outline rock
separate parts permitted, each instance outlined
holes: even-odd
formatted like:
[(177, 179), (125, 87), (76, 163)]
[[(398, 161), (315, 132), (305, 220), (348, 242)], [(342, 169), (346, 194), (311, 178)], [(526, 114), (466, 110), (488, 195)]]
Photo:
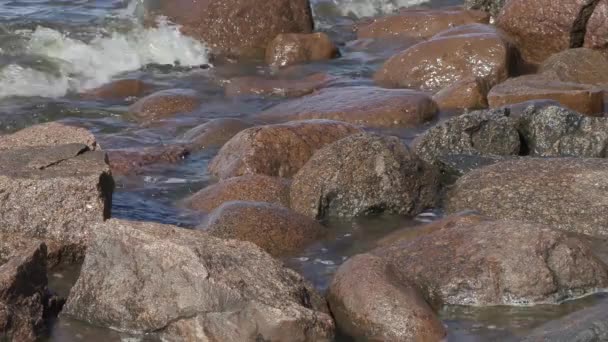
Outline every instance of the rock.
[(506, 1), (507, 0), (464, 0), (464, 7), (468, 9), (480, 10), (489, 13), (493, 18), (497, 17), (500, 12)]
[(511, 36), (515, 41), (524, 59), (531, 64), (539, 64), (554, 53), (571, 48), (582, 47), (587, 22), (598, 0), (514, 0), (506, 2), (497, 20), (497, 26)]
[(608, 149), (608, 120), (604, 118), (587, 117), (575, 112), (556, 106), (551, 106), (543, 108), (530, 107), (524, 111), (520, 120), (519, 129), (522, 140), (529, 155), (547, 157), (571, 156), (576, 157), (606, 158)]
[(442, 323), (415, 287), (408, 283), (397, 283), (387, 268), (386, 263), (381, 258), (368, 254), (362, 254), (353, 257), (348, 260), (338, 269), (332, 281), (328, 296), (332, 313), (339, 328), (346, 333), (359, 339), (369, 341), (442, 341), (446, 336), (446, 332)]
[(491, 108), (495, 108), (527, 101), (532, 100), (541, 100), (545, 99), (554, 100), (560, 103), (561, 105), (588, 115), (599, 116), (603, 114), (603, 91), (596, 87), (574, 83), (569, 83), (560, 81), (545, 75), (527, 75), (509, 79), (504, 82), (493, 87), (488, 94), (488, 102)]
[(585, 342), (603, 341), (608, 340), (608, 303), (604, 300), (598, 304), (588, 308), (577, 311), (559, 319), (551, 321), (536, 328), (521, 341), (526, 342), (568, 342), (572, 341)]
[(187, 145), (188, 150), (193, 151), (197, 151), (209, 148), (220, 147), (232, 138), (236, 134), (252, 126), (249, 122), (240, 119), (230, 118), (219, 118), (210, 120), (205, 123), (191, 129), (181, 136), (181, 141)]
[(113, 100), (122, 100), (131, 97), (140, 97), (147, 93), (152, 88), (149, 84), (137, 79), (124, 79), (120, 80), (116, 80), (97, 88), (89, 90), (83, 94), (85, 98)]
[(426, 162), (437, 165), (439, 158), (443, 156), (463, 154), (474, 155), (495, 155), (499, 156), (518, 155), (521, 147), (520, 138), (517, 128), (517, 121), (509, 117), (508, 110), (499, 109), (488, 111), (477, 111), (452, 118), (433, 127), (415, 140), (414, 149), (417, 155)]
[(145, 167), (155, 164), (174, 164), (180, 162), (190, 154), (188, 148), (182, 145), (169, 145), (165, 146), (156, 146), (141, 148), (135, 148), (119, 150), (114, 150), (108, 151), (107, 157), (110, 168), (114, 175), (119, 175), (138, 174), (143, 172)]
[[(374, 79), (378, 85), (393, 88), (419, 88), (431, 91), (437, 91), (464, 79), (477, 78), (484, 80), (491, 86), (501, 82), (509, 76), (511, 64), (514, 60), (514, 52), (510, 44), (492, 26), (476, 25), (472, 27), (462, 26), (439, 34), (430, 40), (419, 43), (391, 57), (374, 75)], [(451, 51), (447, 55), (444, 51)]]
[(316, 221), (292, 211), (280, 205), (261, 202), (254, 202), (234, 201), (225, 203), (213, 211), (201, 226), (214, 236), (226, 239), (234, 239), (252, 242), (259, 246), (273, 256), (278, 257), (294, 254), (324, 235), (326, 229)]
[(608, 85), (608, 59), (601, 53), (595, 50), (584, 48), (576, 48), (562, 51), (555, 54), (546, 59), (539, 67), (539, 73), (550, 73), (556, 76), (560, 81), (567, 82), (604, 86)]
[(42, 338), (47, 332), (48, 304), (46, 245), (40, 241), (33, 239), (24, 239), (11, 234), (0, 233), (0, 339), (4, 341), (36, 341)]
[(314, 94), (285, 102), (277, 105), (261, 113), (259, 119), (273, 122), (278, 121), (317, 119), (324, 119), (337, 120), (365, 126), (382, 128), (391, 127), (415, 126), (434, 119), (437, 113), (437, 107), (431, 97), (421, 92), (409, 90), (396, 90), (365, 86), (354, 86), (350, 87), (322, 89)]
[(437, 192), (438, 176), (436, 170), (423, 162), (395, 137), (376, 136), (363, 133), (345, 138), (318, 151), (300, 170), (295, 176), (290, 193), (292, 209), (312, 218), (323, 218), (329, 216), (349, 217), (382, 212), (394, 214), (415, 215), (435, 204)]
[(226, 202), (235, 201), (265, 202), (278, 204), (289, 208), (289, 193), (291, 181), (288, 179), (263, 175), (244, 175), (244, 176), (229, 178), (207, 187), (194, 194), (186, 199), (183, 204), (192, 209), (204, 212), (210, 212)]
[(447, 211), (452, 213), (464, 210), (475, 210), (484, 215), (498, 219), (518, 220), (546, 224), (557, 229), (595, 236), (608, 236), (608, 219), (604, 214), (608, 209), (608, 205), (604, 199), (608, 191), (608, 178), (605, 174), (608, 169), (608, 160), (589, 158), (533, 158), (529, 157), (505, 161), (471, 171), (459, 179), (447, 195), (446, 204)]
[(0, 150), (14, 149), (21, 148), (39, 146), (54, 146), (66, 144), (83, 144), (92, 150), (98, 149), (99, 147), (93, 134), (87, 129), (79, 127), (67, 125), (60, 122), (49, 122), (28, 127), (14, 133), (6, 135), (0, 135)]
[(280, 33), (311, 33), (313, 28), (313, 21), (309, 0), (272, 0), (261, 2), (254, 0), (223, 0), (217, 1), (205, 0), (201, 1), (191, 0), (161, 0), (155, 13), (166, 16), (170, 21), (182, 26), (181, 31), (187, 35), (203, 41), (216, 53), (241, 57), (261, 56), (269, 43)]
[(349, 135), (361, 132), (361, 130), (349, 124), (340, 122), (324, 120), (310, 120), (280, 124), (254, 127), (240, 132), (224, 145), (217, 155), (210, 163), (208, 168), (210, 173), (222, 179), (249, 174), (263, 174), (271, 176), (290, 177), (300, 169), (316, 151), (324, 146)]
[(339, 56), (339, 50), (327, 34), (320, 32), (307, 34), (298, 33), (280, 34), (269, 43), (266, 49), (265, 59), (267, 64), (276, 67), (283, 67), (291, 65), (331, 59)]
[(444, 176), (448, 178), (443, 180), (450, 185), (452, 183), (458, 178), (472, 170), (479, 168), (512, 158), (519, 158), (517, 157), (500, 156), (490, 155), (482, 155), (460, 154), (446, 154), (437, 156), (435, 162)]
[(433, 99), (441, 110), (466, 109), (483, 109), (488, 107), (487, 96), (488, 90), (489, 92), (488, 86), (483, 79), (473, 78), (460, 80), (441, 90), (433, 96)]
[(393, 245), (379, 248), (373, 252), (387, 261), (387, 268), (393, 272), (395, 281), (399, 284), (413, 283), (421, 290), (428, 302), (437, 305), (472, 305), (477, 306), (500, 305), (531, 305), (545, 303), (557, 303), (592, 293), (608, 285), (608, 267), (595, 256), (587, 243), (566, 233), (541, 224), (513, 221), (499, 221), (483, 220), (477, 223), (468, 219), (447, 219), (444, 225), (436, 223), (427, 228), (429, 230), (410, 239), (397, 240)]
[(141, 99), (135, 103), (129, 108), (129, 111), (139, 123), (148, 123), (162, 119), (168, 118), (180, 113), (186, 113), (191, 112), (199, 108), (201, 104), (201, 100), (194, 91), (186, 89), (171, 89), (156, 92)]
[(325, 87), (335, 78), (323, 73), (317, 73), (300, 79), (268, 79), (260, 77), (252, 76), (239, 77), (231, 79), (229, 83), (225, 86), (225, 95), (231, 97), (245, 95), (276, 96), (291, 97), (296, 97), (306, 95)]
[(608, 47), (608, 26), (606, 25), (608, 17), (608, 1), (604, 0), (595, 1), (595, 7), (586, 24), (584, 39), (583, 47), (601, 50), (605, 52)]
[(50, 250), (54, 258), (64, 257), (78, 260), (82, 258), (89, 236), (92, 225), (110, 217), (111, 201), (114, 185), (109, 168), (105, 161), (105, 154), (98, 151), (88, 151), (87, 145), (77, 144), (52, 147), (31, 147), (0, 152), (0, 228), (0, 232), (18, 234), (31, 238), (38, 238), (48, 242), (49, 247), (56, 246), (56, 250)]
[(97, 225), (79, 279), (73, 288), (63, 311), (65, 315), (97, 325), (135, 334), (160, 334), (163, 339), (169, 341), (199, 340), (222, 341), (329, 341), (333, 338), (334, 324), (324, 301), (301, 276), (287, 268), (251, 243), (216, 238), (202, 232), (153, 223), (111, 220), (104, 224)]
[(454, 27), (476, 23), (487, 24), (489, 21), (489, 17), (486, 13), (479, 11), (464, 10), (457, 7), (451, 7), (442, 9), (406, 9), (392, 15), (378, 17), (365, 24), (361, 25), (357, 28), (357, 36), (359, 39), (372, 38), (380, 38), (403, 37), (427, 39), (438, 33)]

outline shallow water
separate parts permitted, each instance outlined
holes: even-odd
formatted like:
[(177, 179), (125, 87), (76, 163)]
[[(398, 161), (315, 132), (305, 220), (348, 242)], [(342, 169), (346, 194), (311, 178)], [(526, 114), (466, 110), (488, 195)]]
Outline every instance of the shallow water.
[[(214, 118), (227, 117), (252, 118), (260, 111), (277, 103), (282, 99), (253, 97), (226, 99), (220, 82), (237, 75), (266, 75), (272, 72), (262, 65), (218, 66), (207, 70), (198, 67), (209, 63), (205, 45), (180, 34), (176, 26), (163, 22), (155, 29), (145, 29), (139, 23), (144, 3), (136, 0), (0, 0), (0, 132), (7, 133), (37, 123), (58, 120), (89, 128), (95, 133), (102, 147), (106, 149), (151, 146), (170, 143), (188, 129)], [(441, 6), (457, 4), (459, 0), (316, 0), (314, 5), (317, 27), (326, 31), (340, 44), (342, 59), (302, 66), (300, 73), (325, 72), (338, 78), (333, 87), (371, 84), (370, 75), (389, 55), (414, 43), (382, 44), (371, 42), (353, 42), (349, 28), (357, 17), (389, 12), (401, 6)], [(214, 181), (206, 172), (207, 164), (217, 151), (207, 150), (190, 157), (178, 165), (147, 168), (141, 175), (118, 178), (113, 204), (113, 216), (121, 218), (154, 221), (192, 227), (202, 220), (201, 215), (178, 208), (174, 203)], [(374, 247), (377, 240), (398, 228), (413, 227), (438, 217), (440, 213), (427, 213), (415, 219), (400, 217), (379, 217), (326, 222), (331, 235), (284, 262), (302, 273), (321, 291), (327, 290), (333, 272), (346, 258)], [(595, 302), (603, 297), (598, 295), (563, 305), (528, 308), (472, 308), (450, 307), (443, 310), (442, 316), (450, 329), (450, 341), (478, 341), (503, 340), (523, 335), (533, 327)], [(129, 118), (127, 107), (135, 100), (103, 101), (83, 99), (78, 93), (114, 80), (127, 77), (140, 78), (158, 89), (187, 88), (196, 90), (203, 98), (204, 106), (195, 112), (170, 119), (152, 127), (142, 127)], [(125, 341), (129, 336), (62, 318), (56, 323), (49, 341)], [(62, 269), (52, 273), (49, 279), (54, 290), (65, 296), (78, 273), (78, 269)], [(402, 137), (407, 143), (427, 127), (384, 131)]]

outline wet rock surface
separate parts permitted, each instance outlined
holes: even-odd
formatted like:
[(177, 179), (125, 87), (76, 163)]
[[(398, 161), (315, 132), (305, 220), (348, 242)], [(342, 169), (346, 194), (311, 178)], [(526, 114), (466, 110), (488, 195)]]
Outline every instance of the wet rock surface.
[(180, 162), (189, 155), (190, 151), (185, 145), (171, 145), (169, 146), (156, 146), (136, 149), (138, 148), (119, 150), (112, 150), (107, 152), (108, 163), (113, 174), (118, 175), (138, 174), (144, 172), (145, 167), (156, 164), (174, 164)]
[(285, 207), (289, 207), (289, 194), (291, 183), (290, 179), (260, 175), (245, 175), (243, 176), (230, 178), (211, 185), (201, 190), (184, 200), (183, 205), (195, 210), (205, 212), (209, 212), (217, 208), (225, 202), (234, 201), (244, 201), (273, 203), (281, 205)]
[(364, 126), (385, 128), (390, 127), (405, 127), (419, 125), (435, 118), (437, 111), (437, 107), (432, 98), (424, 93), (410, 90), (398, 90), (364, 86), (333, 88), (322, 89), (314, 94), (280, 104), (261, 113), (258, 118), (262, 120), (273, 121), (281, 121), (315, 119), (326, 119), (342, 121)]
[(291, 33), (287, 34), (280, 34), (269, 43), (266, 49), (266, 54), (265, 59), (267, 64), (276, 67), (283, 67), (296, 64), (332, 59), (339, 56), (339, 50), (328, 35), (321, 32), (306, 34)]
[(67, 144), (85, 144), (89, 149), (94, 150), (99, 148), (94, 135), (88, 130), (84, 128), (69, 125), (59, 122), (50, 122), (44, 124), (34, 125), (11, 134), (4, 135), (0, 135), (0, 150), (13, 149), (40, 146), (53, 146)]
[(150, 123), (161, 119), (165, 119), (181, 113), (188, 113), (198, 109), (201, 104), (201, 100), (197, 95), (195, 91), (187, 89), (171, 89), (156, 92), (143, 98), (136, 102), (129, 108), (129, 111), (139, 123)]
[(518, 220), (548, 225), (557, 229), (595, 236), (604, 236), (608, 235), (604, 212), (607, 210), (606, 193), (607, 186), (604, 174), (607, 169), (608, 161), (604, 159), (582, 158), (523, 158), (504, 161), (471, 171), (459, 179), (447, 195), (446, 204), (447, 211), (452, 213), (464, 210), (476, 210), (482, 214), (498, 219)]
[(123, 79), (121, 80), (116, 80), (97, 88), (86, 91), (83, 95), (86, 98), (117, 100), (123, 100), (132, 97), (140, 97), (151, 91), (152, 87), (139, 79)]
[(381, 17), (373, 19), (370, 23), (360, 25), (357, 29), (357, 35), (359, 39), (366, 38), (393, 38), (402, 36), (406, 37), (427, 39), (438, 33), (454, 27), (476, 23), (487, 24), (489, 21), (489, 17), (486, 13), (478, 11), (464, 10), (455, 6), (454, 8), (438, 9), (405, 9), (396, 14)]
[(220, 1), (172, 0), (161, 0), (153, 13), (164, 15), (170, 20), (182, 26), (182, 31), (186, 34), (206, 42), (214, 52), (241, 57), (262, 55), (264, 50), (271, 40), (281, 33), (310, 33), (313, 28), (313, 21), (309, 0), (274, 0), (262, 2), (254, 0), (224, 0)]
[(212, 148), (220, 147), (238, 133), (252, 126), (249, 122), (240, 119), (232, 118), (221, 118), (217, 119), (213, 119), (205, 123), (195, 127), (189, 130), (182, 135), (180, 140), (191, 151), (197, 151)]
[(539, 73), (551, 73), (560, 80), (564, 82), (568, 82), (595, 85), (604, 87), (608, 85), (608, 58), (598, 51), (586, 48), (577, 48), (573, 49), (568, 49), (553, 55), (546, 59), (539, 67)]
[(359, 128), (349, 124), (335, 121), (323, 120), (308, 120), (289, 123), (254, 127), (241, 132), (224, 145), (217, 155), (209, 164), (209, 172), (221, 179), (250, 174), (263, 174), (271, 176), (291, 177), (301, 168), (316, 151), (324, 146), (349, 135), (361, 132)]
[[(462, 26), (444, 32), (427, 41), (415, 45), (393, 56), (378, 70), (374, 76), (376, 83), (382, 86), (394, 88), (420, 88), (425, 90), (436, 91), (449, 86), (456, 82), (469, 78), (479, 78), (488, 82), (490, 86), (504, 81), (511, 73), (510, 69), (515, 57), (513, 48), (494, 27), (480, 25), (470, 26)], [(452, 52), (447, 55), (445, 51)]]
[(398, 138), (365, 134), (357, 134), (338, 141), (318, 151), (295, 176), (290, 192), (292, 209), (310, 217), (317, 218), (332, 216), (349, 217), (383, 212), (395, 214), (414, 215), (435, 204), (437, 192), (438, 175), (435, 169), (426, 164), (411, 152)]
[(451, 85), (441, 90), (434, 95), (433, 99), (441, 110), (466, 109), (481, 109), (488, 108), (487, 94), (489, 90), (488, 84), (481, 79), (472, 78), (458, 81)]
[(49, 248), (56, 246), (52, 253), (65, 254), (77, 259), (81, 258), (89, 237), (91, 226), (109, 217), (111, 208), (111, 199), (114, 184), (103, 152), (89, 151), (86, 145), (73, 144), (54, 147), (34, 147), (4, 151), (0, 155), (0, 210), (3, 214), (0, 219), (1, 232), (18, 234), (28, 237), (49, 241)]
[(270, 96), (275, 96), (294, 97), (306, 95), (325, 87), (335, 78), (323, 73), (317, 73), (300, 79), (269, 79), (253, 76), (249, 76), (234, 78), (225, 86), (225, 92), (227, 96), (255, 95)]
[(216, 237), (227, 239), (235, 239), (254, 243), (270, 254), (276, 257), (293, 254), (304, 249), (309, 244), (320, 238), (324, 235), (326, 228), (316, 221), (277, 204), (257, 202), (234, 201), (225, 203), (212, 212), (201, 225), (201, 229)]
[(71, 293), (63, 314), (99, 325), (139, 334), (158, 333), (168, 340), (205, 339), (231, 341), (281, 340), (302, 341), (329, 341), (333, 336), (334, 325), (323, 299), (298, 275), (251, 243), (219, 239), (198, 231), (151, 223), (110, 220), (106, 224), (97, 226), (79, 278)]

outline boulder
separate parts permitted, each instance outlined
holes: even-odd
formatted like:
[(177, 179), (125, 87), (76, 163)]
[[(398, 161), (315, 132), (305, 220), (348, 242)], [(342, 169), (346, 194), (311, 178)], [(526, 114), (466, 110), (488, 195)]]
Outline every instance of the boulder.
[(87, 244), (92, 225), (110, 217), (112, 195), (114, 184), (109, 168), (105, 161), (105, 154), (98, 151), (89, 151), (85, 144), (72, 144), (53, 147), (31, 147), (0, 152), (0, 232), (18, 234), (31, 238), (38, 238), (46, 241), (54, 258), (63, 255), (70, 258), (80, 259)]
[(384, 38), (405, 37), (426, 39), (431, 37), (438, 33), (454, 27), (476, 23), (487, 24), (489, 21), (489, 15), (481, 11), (467, 10), (457, 7), (450, 7), (441, 9), (404, 9), (395, 14), (386, 16), (381, 16), (361, 25), (357, 26), (357, 36), (359, 39), (372, 38)]
[(191, 112), (199, 108), (201, 104), (201, 100), (197, 95), (195, 91), (187, 89), (170, 89), (153, 93), (139, 100), (129, 107), (129, 113), (133, 115), (138, 122), (143, 123), (148, 123), (159, 120), (169, 118), (177, 114)]
[(600, 86), (604, 87), (608, 86), (608, 58), (598, 51), (586, 48), (576, 48), (562, 51), (555, 54), (546, 59), (539, 67), (539, 73), (550, 73), (563, 82), (586, 84)]
[(251, 243), (216, 238), (202, 232), (153, 223), (111, 220), (94, 228), (95, 236), (92, 240), (78, 280), (72, 289), (62, 314), (97, 325), (135, 334), (160, 334), (163, 339), (169, 341), (200, 340), (221, 341), (329, 341), (333, 338), (334, 324), (323, 298), (301, 277)]
[(273, 203), (281, 205), (285, 207), (289, 207), (289, 194), (291, 183), (292, 182), (288, 179), (263, 175), (245, 175), (238, 177), (232, 177), (211, 185), (201, 190), (184, 200), (183, 205), (194, 210), (205, 212), (210, 212), (226, 202), (233, 201), (244, 201)]
[(254, 0), (159, 0), (156, 8), (153, 12), (164, 16), (171, 21), (181, 26), (181, 31), (185, 34), (205, 42), (215, 53), (240, 57), (262, 56), (267, 46), (279, 33), (310, 33), (313, 28), (313, 20), (309, 0), (270, 0), (262, 2)]
[(174, 164), (179, 162), (188, 156), (190, 152), (188, 148), (182, 145), (169, 145), (165, 146), (156, 146), (141, 148), (134, 148), (119, 150), (111, 150), (107, 152), (108, 163), (113, 174), (118, 175), (139, 174), (143, 172), (146, 167), (156, 164)]
[(316, 119), (324, 119), (337, 120), (365, 126), (382, 128), (415, 126), (434, 119), (437, 113), (437, 107), (430, 96), (424, 93), (410, 90), (398, 90), (364, 86), (351, 86), (353, 87), (331, 88), (322, 89), (313, 94), (279, 104), (261, 113), (259, 119), (271, 122), (280, 121)]
[(445, 206), (447, 211), (452, 213), (464, 210), (475, 210), (484, 215), (498, 219), (518, 220), (548, 225), (557, 229), (595, 236), (608, 236), (608, 219), (605, 214), (608, 210), (608, 203), (605, 199), (608, 193), (608, 178), (606, 174), (608, 169), (608, 160), (593, 158), (535, 158), (529, 157), (503, 161), (471, 171), (459, 179), (448, 193)]
[(316, 221), (277, 204), (258, 202), (233, 201), (224, 203), (210, 214), (200, 227), (210, 234), (219, 238), (239, 240), (253, 242), (271, 255), (277, 257), (292, 255), (303, 250), (308, 245), (324, 235), (327, 229)]
[(490, 14), (492, 18), (496, 18), (500, 12), (506, 1), (507, 0), (464, 0), (464, 7), (468, 9), (480, 10), (486, 12)]
[(488, 107), (487, 94), (489, 90), (487, 84), (483, 79), (475, 78), (470, 78), (458, 81), (436, 93), (433, 97), (433, 99), (441, 110), (468, 109), (483, 109)]
[(181, 136), (180, 140), (185, 144), (190, 151), (197, 151), (209, 148), (216, 148), (220, 147), (232, 138), (236, 134), (252, 126), (249, 122), (240, 119), (232, 118), (219, 118), (210, 120), (205, 123), (195, 127), (189, 130)]
[(606, 24), (608, 21), (608, 0), (596, 0), (594, 8), (586, 23), (584, 39), (584, 43), (582, 46), (593, 49), (597, 49), (605, 52), (608, 47), (608, 25)]
[(85, 144), (89, 149), (94, 150), (99, 148), (94, 135), (88, 130), (84, 128), (69, 125), (59, 122), (49, 122), (28, 127), (14, 133), (5, 135), (0, 135), (0, 150), (14, 149), (38, 146), (54, 146), (68, 144)]
[(361, 132), (359, 128), (346, 123), (324, 120), (309, 120), (281, 124), (261, 126), (250, 128), (239, 133), (224, 145), (217, 155), (209, 164), (209, 172), (222, 179), (249, 174), (263, 174), (271, 176), (291, 177), (301, 168), (316, 151), (324, 146), (349, 135)]
[(237, 77), (230, 80), (225, 87), (225, 95), (231, 97), (245, 95), (274, 96), (291, 97), (296, 97), (306, 95), (325, 87), (331, 82), (334, 78), (324, 73), (317, 73), (300, 79), (270, 79), (254, 76)]
[(267, 64), (276, 67), (283, 67), (291, 65), (331, 59), (339, 56), (339, 51), (337, 47), (326, 33), (318, 32), (309, 34), (299, 33), (280, 34), (269, 43), (266, 49), (265, 59)]
[(488, 94), (488, 102), (491, 108), (501, 107), (506, 105), (519, 103), (532, 100), (555, 100), (563, 106), (580, 112), (588, 115), (599, 116), (603, 115), (603, 91), (596, 87), (575, 83), (564, 82), (557, 80), (553, 77), (544, 75), (527, 75), (509, 79), (504, 82), (493, 87)]
[(329, 216), (349, 217), (384, 212), (394, 214), (415, 215), (427, 208), (434, 206), (437, 194), (438, 176), (436, 170), (422, 161), (395, 137), (379, 136), (362, 133), (342, 139), (318, 151), (300, 170), (295, 176), (290, 193), (292, 209), (312, 218), (323, 218)]
[(333, 279), (329, 290), (328, 297), (332, 313), (340, 330), (361, 340), (370, 341), (442, 341), (446, 336), (446, 332), (442, 323), (414, 285), (406, 282), (402, 283), (397, 282), (387, 268), (386, 262), (380, 258), (367, 253), (352, 257), (340, 266)]
[(439, 34), (430, 40), (419, 43), (393, 56), (383, 64), (374, 76), (375, 83), (390, 88), (419, 88), (431, 91), (437, 91), (464, 79), (478, 78), (488, 82), (489, 86), (502, 82), (509, 76), (511, 66), (514, 61), (514, 50), (497, 30), (489, 26), (476, 25), (472, 26), (462, 26)]
[(506, 156), (519, 154), (521, 147), (520, 138), (517, 128), (517, 120), (510, 117), (507, 109), (497, 109), (499, 110), (479, 111), (465, 114), (452, 118), (437, 125), (428, 130), (414, 141), (414, 150), (421, 159), (429, 163), (437, 165), (441, 156), (458, 155), (462, 154), (483, 156), (485, 155)]
[(513, 221), (471, 220), (465, 217), (432, 224), (417, 236), (397, 240), (394, 244), (376, 249), (373, 253), (380, 256), (387, 262), (387, 268), (393, 272), (397, 284), (415, 283), (429, 303), (436, 305), (472, 305), (477, 306), (500, 305), (531, 305), (545, 303), (557, 303), (589, 294), (605, 287), (608, 282), (608, 267), (596, 257), (587, 243), (566, 233), (541, 224)]
[(82, 95), (86, 98), (105, 100), (123, 100), (132, 97), (140, 97), (147, 93), (151, 90), (152, 86), (138, 79), (122, 79), (113, 81), (100, 87), (88, 90)]
[(497, 26), (511, 36), (516, 43), (524, 60), (532, 64), (539, 64), (554, 53), (564, 50), (583, 46), (587, 22), (598, 0), (511, 0), (506, 2), (497, 19)]

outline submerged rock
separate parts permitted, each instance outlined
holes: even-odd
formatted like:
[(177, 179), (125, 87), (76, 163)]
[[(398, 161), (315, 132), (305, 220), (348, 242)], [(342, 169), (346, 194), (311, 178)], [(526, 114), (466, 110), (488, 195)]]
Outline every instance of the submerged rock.
[(106, 100), (123, 100), (132, 97), (140, 97), (149, 92), (152, 86), (138, 79), (122, 79), (120, 80), (116, 80), (97, 88), (86, 91), (83, 95), (87, 98)]
[(270, 254), (276, 257), (290, 255), (302, 250), (308, 245), (324, 235), (327, 229), (315, 220), (297, 213), (280, 205), (260, 202), (233, 201), (225, 203), (211, 213), (200, 227), (214, 236), (226, 239), (234, 239), (252, 242), (259, 246)]
[(132, 105), (129, 109), (129, 113), (133, 115), (138, 122), (143, 123), (150, 123), (161, 119), (165, 119), (181, 113), (188, 113), (198, 109), (201, 104), (201, 100), (193, 90), (185, 89), (171, 89), (156, 92), (141, 99)]
[(59, 122), (49, 122), (28, 127), (14, 133), (5, 135), (0, 135), (0, 150), (15, 149), (20, 148), (40, 146), (54, 146), (68, 144), (84, 144), (91, 150), (99, 149), (95, 136), (88, 130), (84, 128), (69, 125)]
[(254, 76), (239, 77), (231, 79), (225, 87), (225, 92), (226, 96), (254, 95), (294, 97), (307, 95), (328, 85), (334, 78), (324, 73), (318, 73), (299, 79), (270, 79)]
[(465, 210), (475, 210), (484, 215), (498, 219), (518, 220), (548, 225), (557, 229), (595, 236), (608, 236), (608, 219), (605, 214), (608, 210), (608, 176), (608, 160), (589, 158), (533, 158), (529, 157), (503, 161), (471, 171), (459, 179), (448, 193), (446, 201), (447, 212), (459, 212)]
[(222, 179), (249, 174), (263, 174), (271, 176), (291, 177), (301, 168), (316, 151), (324, 146), (349, 135), (361, 132), (359, 128), (349, 124), (335, 121), (323, 120), (310, 120), (306, 121), (298, 121), (282, 124), (270, 125), (254, 127), (240, 132), (224, 145), (217, 155), (209, 164), (209, 172)]
[(240, 201), (263, 202), (278, 204), (289, 208), (289, 193), (291, 184), (291, 180), (283, 178), (263, 175), (245, 175), (238, 177), (232, 177), (211, 185), (201, 190), (184, 200), (183, 204), (192, 209), (204, 212), (210, 212), (226, 202), (233, 201)]
[(339, 56), (339, 50), (327, 34), (320, 32), (309, 34), (300, 34), (296, 33), (280, 34), (270, 42), (266, 49), (266, 54), (265, 59), (267, 64), (276, 67), (283, 67), (295, 64), (326, 60), (334, 58)]
[(384, 128), (391, 127), (404, 127), (420, 125), (435, 118), (437, 111), (437, 107), (431, 97), (424, 93), (410, 90), (385, 89), (366, 86), (352, 86), (354, 87), (330, 88), (323, 89), (311, 95), (288, 101), (270, 108), (259, 115), (259, 119), (275, 122), (280, 121), (315, 119), (324, 119), (337, 120), (359, 125)]
[(146, 167), (156, 164), (173, 164), (183, 160), (190, 152), (186, 146), (180, 145), (170, 145), (166, 146), (157, 146), (142, 148), (135, 148), (119, 150), (112, 150), (107, 152), (108, 162), (111, 170), (114, 175), (120, 175), (137, 174), (143, 172)]
[(349, 217), (380, 212), (408, 215), (415, 215), (425, 209), (433, 206), (436, 200), (438, 183), (438, 172), (422, 161), (395, 137), (376, 136), (363, 133), (344, 138), (318, 151), (300, 170), (295, 176), (291, 189), (291, 207), (302, 214), (315, 218), (323, 218), (329, 216)]
[(483, 109), (488, 107), (487, 94), (489, 90), (488, 84), (481, 79), (478, 78), (462, 79), (434, 94), (433, 99), (441, 110), (466, 109)]
[(236, 134), (252, 126), (249, 122), (240, 119), (230, 118), (219, 118), (217, 119), (213, 119), (205, 123), (191, 129), (182, 135), (180, 140), (187, 146), (189, 151), (197, 151), (209, 148), (220, 147), (232, 138)]
[(229, 341), (329, 341), (333, 338), (334, 324), (323, 299), (298, 275), (251, 243), (216, 238), (202, 232), (153, 223), (111, 220), (94, 228), (95, 236), (92, 240), (79, 278), (72, 290), (63, 314), (97, 325), (137, 334), (159, 334), (167, 341), (200, 340)]

